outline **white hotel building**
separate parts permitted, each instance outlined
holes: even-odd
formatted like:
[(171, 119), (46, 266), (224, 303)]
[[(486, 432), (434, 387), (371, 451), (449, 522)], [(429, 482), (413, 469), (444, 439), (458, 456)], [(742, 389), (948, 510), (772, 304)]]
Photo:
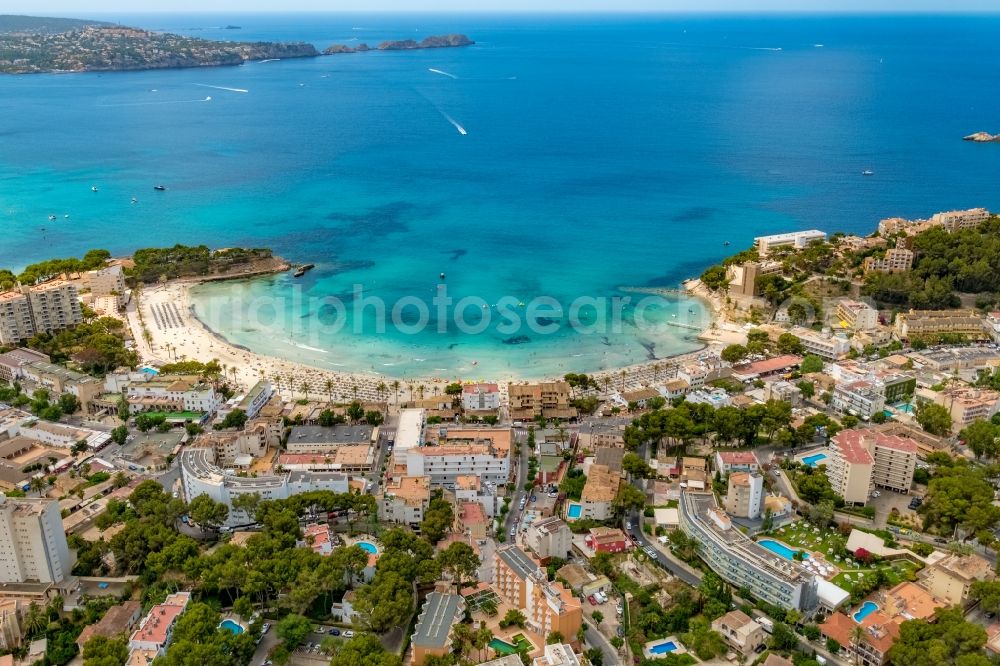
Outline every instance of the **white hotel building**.
[(797, 562), (787, 560), (754, 542), (733, 525), (727, 515), (717, 505), (713, 494), (682, 490), (679, 506), (680, 527), (686, 535), (696, 541), (698, 553), (714, 572), (735, 587), (746, 587), (757, 598), (786, 609), (794, 609), (808, 614), (815, 610), (820, 602), (816, 577)]
[(251, 522), (243, 512), (232, 510), (232, 499), (239, 495), (257, 493), (262, 500), (285, 499), (295, 494), (316, 490), (327, 490), (337, 493), (349, 492), (349, 476), (338, 472), (320, 472), (300, 471), (253, 477), (238, 476), (216, 465), (215, 451), (211, 448), (190, 448), (182, 451), (178, 456), (185, 499), (189, 502), (199, 495), (204, 494), (230, 508), (230, 514), (225, 525), (232, 526)]
[(509, 452), (505, 455), (500, 453), (485, 439), (483, 443), (419, 447), (411, 449), (406, 454), (407, 475), (413, 477), (428, 476), (431, 480), (432, 486), (454, 486), (457, 477), (470, 475), (479, 477), (483, 482), (506, 483), (509, 479), (510, 469)]
[(76, 554), (69, 550), (63, 527), (58, 501), (34, 498), (8, 498), (0, 492), (0, 583), (47, 583), (58, 584), (70, 577)]

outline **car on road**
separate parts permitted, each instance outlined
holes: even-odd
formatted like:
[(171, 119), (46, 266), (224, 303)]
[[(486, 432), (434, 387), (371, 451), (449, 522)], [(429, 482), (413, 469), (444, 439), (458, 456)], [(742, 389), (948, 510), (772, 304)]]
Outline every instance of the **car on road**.
[(656, 553), (652, 547), (648, 546), (644, 548), (644, 552), (650, 557), (654, 559), (658, 558)]
[(509, 533), (512, 537), (516, 535), (516, 526), (515, 526), (511, 528)]
[(537, 501), (537, 497), (536, 495), (532, 495), (530, 499), (531, 502), (535, 502)]
[(625, 528), (627, 531), (631, 531), (632, 529), (632, 523), (629, 521), (628, 520), (625, 524)]
[(270, 627), (270, 623), (264, 623), (261, 629), (261, 634), (265, 634), (269, 631)]
[(587, 598), (590, 603), (590, 604), (595, 606), (599, 604), (598, 603), (594, 595), (592, 594), (587, 597)]
[(339, 636), (341, 635), (341, 631), (339, 629), (335, 628), (331, 628), (328, 633), (333, 636)]
[(947, 539), (940, 537), (938, 537), (934, 539), (934, 543), (944, 544), (948, 543)]
[(342, 635), (346, 638), (352, 638), (355, 636), (355, 632), (351, 630), (345, 630)]

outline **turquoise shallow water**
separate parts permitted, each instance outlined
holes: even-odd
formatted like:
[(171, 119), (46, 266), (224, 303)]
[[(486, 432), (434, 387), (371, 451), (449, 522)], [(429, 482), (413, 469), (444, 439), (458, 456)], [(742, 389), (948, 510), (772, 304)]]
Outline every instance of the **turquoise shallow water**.
[[(226, 39), (306, 39), (320, 46), (464, 31), (480, 43), (468, 49), (363, 54), (199, 70), (0, 78), (0, 265), (19, 267), (30, 261), (102, 246), (116, 252), (175, 242), (264, 246), (317, 268), (299, 281), (283, 276), (239, 284), (209, 285), (195, 291), (197, 313), (238, 345), (329, 367), (413, 376), (542, 375), (595, 370), (692, 349), (691, 330), (670, 325), (698, 317), (691, 304), (665, 300), (650, 312), (651, 328), (623, 327), (581, 336), (561, 317), (547, 317), (556, 333), (498, 332), (496, 305), (507, 295), (516, 305), (546, 295), (566, 307), (576, 298), (625, 296), (620, 287), (672, 286), (762, 233), (814, 227), (867, 232), (884, 215), (924, 216), (944, 208), (1000, 205), (996, 182), (1000, 149), (961, 142), (960, 136), (979, 129), (998, 131), (1000, 47), (991, 37), (1000, 25), (998, 17), (772, 18), (337, 15), (110, 16), (129, 24)], [(339, 330), (325, 324), (321, 298), (352, 304), (354, 284), (391, 306), (410, 296), (429, 303), (444, 271), (449, 295), (483, 299), (465, 310), (473, 324), (489, 312), (493, 326), (473, 336), (431, 317), (422, 334), (377, 330), (374, 314), (346, 314)]]

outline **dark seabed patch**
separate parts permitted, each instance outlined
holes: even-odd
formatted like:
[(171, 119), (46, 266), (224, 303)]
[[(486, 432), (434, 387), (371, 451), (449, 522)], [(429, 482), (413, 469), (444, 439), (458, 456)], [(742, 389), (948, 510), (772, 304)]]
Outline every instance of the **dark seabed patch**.
[(704, 221), (714, 216), (718, 212), (718, 208), (699, 206), (686, 208), (672, 217), (671, 221), (680, 223), (689, 222)]
[(463, 249), (456, 249), (452, 250), (442, 250), (441, 252), (442, 254), (451, 255), (449, 260), (453, 261), (457, 260), (463, 256), (467, 255), (467, 250)]
[(392, 233), (402, 233), (410, 230), (405, 218), (412, 217), (417, 208), (414, 204), (403, 201), (399, 201), (373, 207), (362, 213), (352, 213), (334, 212), (327, 215), (326, 219), (343, 225), (339, 229), (352, 235), (363, 235), (375, 237), (379, 237)]

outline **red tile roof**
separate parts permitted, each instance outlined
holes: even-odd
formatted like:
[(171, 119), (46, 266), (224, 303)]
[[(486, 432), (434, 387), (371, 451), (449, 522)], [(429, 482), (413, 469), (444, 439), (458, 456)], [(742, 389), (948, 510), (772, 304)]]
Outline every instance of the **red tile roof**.
[(725, 465), (740, 465), (759, 464), (758, 460), (752, 451), (724, 451), (716, 453)]
[(752, 363), (744, 367), (739, 368), (740, 375), (749, 373), (764, 374), (781, 370), (795, 366), (801, 363), (802, 357), (795, 355), (785, 355)]
[(849, 463), (862, 464), (872, 464), (874, 461), (872, 456), (869, 452), (864, 440), (867, 431), (856, 429), (841, 431), (833, 439), (833, 444), (838, 450), (841, 456)]

